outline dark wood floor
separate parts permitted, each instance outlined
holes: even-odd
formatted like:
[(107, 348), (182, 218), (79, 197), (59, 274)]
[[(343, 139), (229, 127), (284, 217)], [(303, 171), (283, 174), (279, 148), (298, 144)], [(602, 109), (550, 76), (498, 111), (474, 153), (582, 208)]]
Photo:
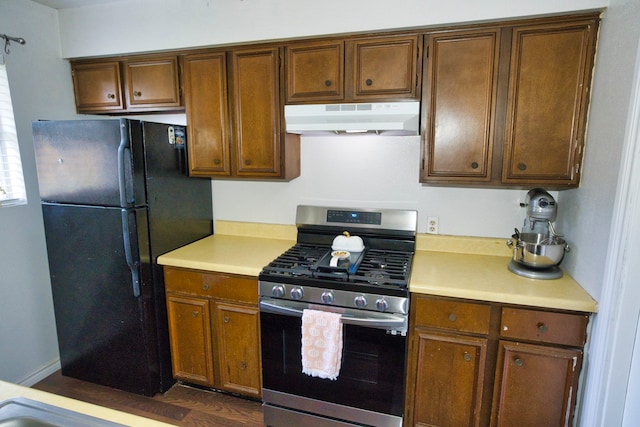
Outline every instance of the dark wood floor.
[(110, 408), (156, 420), (179, 426), (215, 427), (220, 426), (224, 427), (229, 426), (264, 427), (260, 402), (249, 400), (211, 391), (196, 388), (176, 383), (168, 392), (151, 397), (145, 397), (63, 376), (58, 371), (31, 387), (41, 390)]

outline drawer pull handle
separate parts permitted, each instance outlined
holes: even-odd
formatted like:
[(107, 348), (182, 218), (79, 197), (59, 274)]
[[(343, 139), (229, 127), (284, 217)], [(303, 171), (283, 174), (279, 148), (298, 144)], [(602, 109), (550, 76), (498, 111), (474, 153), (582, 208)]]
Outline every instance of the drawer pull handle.
[(209, 290), (209, 284), (203, 284), (202, 288), (203, 288), (204, 291)]
[(468, 362), (472, 360), (472, 356), (467, 352), (465, 352), (463, 356), (464, 360)]
[(538, 330), (543, 333), (547, 332), (548, 330), (548, 326), (543, 323), (538, 323), (537, 326)]
[(457, 320), (457, 315), (453, 313), (451, 313), (450, 315), (449, 313), (448, 319), (449, 321), (454, 322)]
[(140, 97), (142, 95), (140, 91), (134, 91), (134, 97)]
[(111, 93), (108, 93), (107, 96), (108, 99), (115, 99), (115, 94)]
[(519, 367), (522, 367), (524, 365), (524, 361), (523, 360), (519, 358), (515, 358), (514, 361), (515, 365)]
[(192, 314), (193, 317), (196, 318), (199, 316), (199, 312), (197, 311), (193, 311)]

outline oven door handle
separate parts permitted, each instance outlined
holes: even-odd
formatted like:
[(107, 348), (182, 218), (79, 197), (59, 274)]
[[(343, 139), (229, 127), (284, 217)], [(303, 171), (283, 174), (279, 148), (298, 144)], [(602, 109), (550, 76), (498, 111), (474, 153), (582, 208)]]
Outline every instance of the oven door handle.
[(268, 313), (285, 315), (295, 317), (301, 317), (305, 308), (315, 309), (321, 311), (329, 311), (341, 314), (341, 323), (373, 328), (392, 330), (406, 333), (407, 327), (407, 317), (404, 315), (400, 315), (389, 313), (374, 312), (326, 306), (319, 306), (310, 304), (280, 300), (260, 300), (259, 305), (260, 311)]

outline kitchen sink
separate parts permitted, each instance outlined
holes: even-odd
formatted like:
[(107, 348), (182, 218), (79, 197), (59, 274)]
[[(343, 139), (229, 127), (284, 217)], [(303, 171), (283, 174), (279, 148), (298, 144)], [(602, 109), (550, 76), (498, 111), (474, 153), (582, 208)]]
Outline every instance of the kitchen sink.
[(124, 425), (101, 419), (66, 409), (25, 398), (17, 397), (0, 402), (0, 427), (119, 427), (124, 427)]

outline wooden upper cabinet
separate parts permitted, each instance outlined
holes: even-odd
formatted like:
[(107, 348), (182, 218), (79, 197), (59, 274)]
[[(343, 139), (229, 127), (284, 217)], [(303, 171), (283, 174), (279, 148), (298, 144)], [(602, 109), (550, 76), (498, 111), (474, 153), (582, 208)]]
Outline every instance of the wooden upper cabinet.
[(126, 94), (126, 101), (129, 109), (143, 110), (157, 110), (162, 108), (173, 109), (181, 106), (178, 66), (178, 56), (149, 59), (131, 59), (124, 62), (124, 67)]
[(417, 82), (419, 65), (418, 59), (420, 50), (419, 41), (419, 36), (415, 35), (403, 36), (360, 39), (349, 41), (347, 45), (348, 49), (347, 63), (350, 67), (352, 74), (346, 83), (354, 85), (350, 90), (353, 100), (364, 100), (379, 99), (386, 100), (417, 99), (419, 95)]
[(180, 90), (180, 85), (178, 61), (177, 54), (167, 56), (153, 56), (118, 58), (114, 58), (106, 60), (79, 60), (71, 62), (72, 75), (74, 88), (77, 113), (110, 114), (133, 112), (174, 111), (182, 109)]
[(77, 113), (114, 112), (121, 111), (124, 109), (124, 102), (121, 87), (120, 62), (116, 61), (106, 61), (104, 62), (93, 62), (81, 63), (71, 62), (71, 68)]
[(232, 133), (232, 172), (239, 177), (264, 178), (281, 178), (290, 179), (299, 175), (299, 135), (285, 135), (283, 121), (284, 104), (281, 100), (280, 51), (279, 47), (267, 47), (263, 48), (234, 50), (231, 54), (231, 60), (229, 73), (230, 101)]
[(286, 101), (290, 103), (298, 101), (327, 100), (344, 100), (344, 40), (335, 41), (311, 42), (290, 45), (286, 47), (286, 61), (287, 73), (286, 86), (287, 90)]
[(227, 68), (225, 51), (212, 53), (188, 55), (184, 57), (184, 74), (185, 106), (188, 124), (187, 128), (188, 134), (187, 142), (189, 157), (190, 176), (230, 176), (231, 170), (229, 149), (230, 141), (228, 126), (229, 120), (227, 90)]
[(281, 142), (279, 136), (280, 120), (279, 83), (279, 61), (277, 48), (265, 48), (267, 49), (233, 51), (232, 55), (231, 84), (231, 95), (235, 144), (235, 168), (238, 175), (249, 174), (279, 175), (281, 167), (278, 154), (281, 148)]
[(485, 182), (491, 179), (498, 71), (500, 28), (477, 32), (450, 32), (428, 36), (426, 40), (425, 71), (423, 107), (426, 119), (424, 134), (423, 164), (421, 177), (423, 181), (445, 181), (470, 180)]
[(505, 137), (505, 150), (502, 177), (504, 183), (532, 184), (554, 186), (578, 186), (590, 85), (590, 76), (593, 60), (597, 22), (595, 18), (591, 20), (542, 25), (521, 26), (513, 28)]
[(286, 103), (325, 102), (329, 103), (418, 99), (421, 73), (421, 48), (420, 44), (421, 36), (410, 35), (317, 41), (292, 43), (285, 46), (286, 58)]

